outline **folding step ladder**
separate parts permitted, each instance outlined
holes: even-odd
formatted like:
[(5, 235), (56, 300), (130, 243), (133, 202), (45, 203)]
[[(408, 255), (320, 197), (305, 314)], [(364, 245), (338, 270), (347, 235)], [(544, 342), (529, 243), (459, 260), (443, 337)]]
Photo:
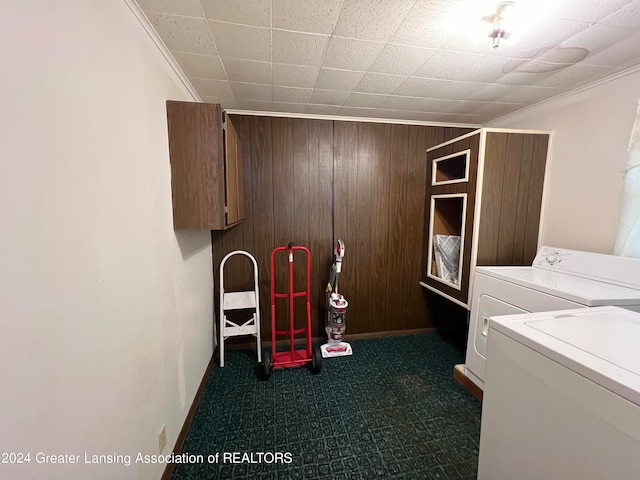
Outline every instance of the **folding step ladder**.
[[(220, 367), (224, 367), (224, 340), (230, 337), (245, 335), (254, 335), (257, 339), (257, 351), (258, 363), (261, 363), (261, 349), (259, 299), (258, 268), (255, 258), (249, 253), (245, 251), (236, 250), (229, 253), (222, 259), (220, 266), (220, 320), (219, 347)], [(234, 255), (243, 255), (249, 258), (253, 264), (254, 280), (254, 290), (249, 291), (225, 292), (224, 287), (224, 266), (227, 260)], [(235, 310), (242, 310), (244, 309), (253, 309), (254, 311), (251, 318), (241, 325), (239, 325), (227, 319), (225, 312)]]

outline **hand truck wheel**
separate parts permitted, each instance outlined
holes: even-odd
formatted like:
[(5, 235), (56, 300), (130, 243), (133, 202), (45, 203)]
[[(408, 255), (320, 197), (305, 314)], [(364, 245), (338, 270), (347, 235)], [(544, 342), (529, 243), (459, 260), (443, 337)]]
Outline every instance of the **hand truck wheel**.
[(317, 346), (313, 346), (312, 353), (312, 372), (316, 374), (320, 372), (322, 365), (322, 358), (321, 349)]
[(266, 380), (270, 378), (272, 364), (271, 361), (271, 355), (269, 351), (265, 350), (263, 350), (262, 356), (263, 372), (265, 376)]

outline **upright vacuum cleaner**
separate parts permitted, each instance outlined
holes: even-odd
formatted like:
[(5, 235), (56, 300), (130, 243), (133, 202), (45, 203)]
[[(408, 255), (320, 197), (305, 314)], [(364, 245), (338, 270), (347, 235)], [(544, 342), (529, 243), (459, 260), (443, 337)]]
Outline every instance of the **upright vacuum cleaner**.
[(346, 311), (349, 304), (344, 297), (338, 291), (339, 278), (341, 271), (341, 266), (345, 251), (345, 246), (343, 240), (338, 240), (334, 251), (335, 259), (330, 272), (330, 277), (326, 289), (326, 298), (327, 306), (326, 317), (326, 330), (328, 338), (328, 342), (321, 346), (322, 357), (326, 358), (346, 356), (352, 355), (352, 349), (349, 343), (343, 341), (346, 329)]

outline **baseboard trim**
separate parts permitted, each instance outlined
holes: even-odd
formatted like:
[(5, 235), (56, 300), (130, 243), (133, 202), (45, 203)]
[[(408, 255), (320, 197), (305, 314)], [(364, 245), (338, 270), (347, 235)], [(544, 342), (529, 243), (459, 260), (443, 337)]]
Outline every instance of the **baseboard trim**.
[(468, 378), (464, 372), (464, 365), (462, 364), (455, 365), (453, 375), (455, 380), (459, 383), (470, 393), (478, 400), (481, 402), (483, 401), (483, 390), (476, 385)]
[[(208, 379), (215, 362), (215, 356), (212, 355), (199, 386), (191, 406), (188, 412), (181, 430), (178, 436), (172, 452), (177, 455), (182, 451), (187, 434), (191, 426), (202, 397)], [(176, 464), (172, 463), (167, 463), (163, 474), (160, 480), (170, 480), (171, 477), (175, 469)]]
[(346, 340), (364, 340), (371, 339), (392, 337), (405, 336), (429, 333), (434, 333), (438, 331), (438, 329), (434, 327), (429, 327), (425, 328), (412, 329), (400, 330), (386, 331), (362, 333), (356, 334), (346, 335)]
[[(392, 337), (413, 335), (429, 333), (435, 333), (440, 330), (435, 327), (374, 332), (351, 334), (345, 336), (345, 341), (365, 340), (370, 339)], [(225, 351), (240, 350), (255, 350), (256, 346), (256, 340), (252, 339), (245, 342), (241, 342), (225, 344)], [(320, 345), (327, 342), (327, 337), (312, 337), (312, 343), (316, 345)], [(290, 345), (290, 339), (280, 339), (276, 340), (276, 347)], [(271, 338), (265, 339), (263, 336), (262, 343), (262, 348), (271, 349)], [(306, 340), (302, 337), (294, 339), (294, 345), (304, 344)]]

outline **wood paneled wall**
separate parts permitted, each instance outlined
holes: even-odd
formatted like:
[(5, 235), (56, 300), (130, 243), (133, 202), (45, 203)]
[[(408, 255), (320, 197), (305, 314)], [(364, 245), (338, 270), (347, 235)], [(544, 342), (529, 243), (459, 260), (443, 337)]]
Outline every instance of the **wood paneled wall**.
[(488, 132), (486, 142), (485, 177), (492, 180), (483, 184), (481, 215), (480, 236), (483, 241), (479, 242), (478, 249), (477, 265), (530, 265), (536, 255), (547, 152), (549, 136), (545, 134), (535, 134)]
[[(332, 261), (333, 242), (339, 238), (345, 240), (346, 250), (339, 290), (350, 302), (347, 319), (347, 332), (351, 334), (429, 327), (434, 325), (425, 294), (420, 285), (427, 148), (470, 131), (468, 129), (267, 117), (235, 116), (234, 123), (243, 146), (245, 202), (245, 221), (227, 232), (212, 232), (213, 257), (217, 304), (219, 265), (224, 254), (236, 249), (247, 250), (256, 257), (260, 271), (262, 330), (265, 341), (270, 336), (270, 254), (273, 249), (291, 242), (308, 247), (312, 256), (311, 280), (313, 336), (324, 336), (324, 291)], [(225, 266), (225, 289), (232, 290), (251, 288), (249, 263), (237, 258)], [(287, 264), (284, 254), (276, 264), (276, 288), (286, 292)], [(303, 257), (296, 255), (296, 289), (304, 290)], [(279, 328), (288, 324), (285, 302), (277, 303)], [(303, 302), (297, 301), (296, 322), (304, 322)]]

